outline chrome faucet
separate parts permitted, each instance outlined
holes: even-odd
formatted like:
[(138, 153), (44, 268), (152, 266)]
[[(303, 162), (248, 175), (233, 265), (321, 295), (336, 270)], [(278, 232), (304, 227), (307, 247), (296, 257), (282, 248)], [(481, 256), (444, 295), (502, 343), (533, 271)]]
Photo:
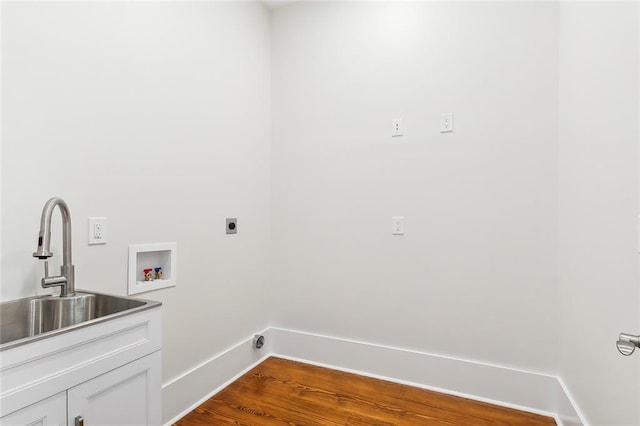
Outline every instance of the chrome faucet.
[[(75, 295), (74, 270), (72, 263), (71, 236), (71, 221), (69, 209), (65, 201), (58, 197), (54, 197), (47, 201), (44, 206), (42, 211), (40, 228), (37, 251), (32, 256), (44, 260), (44, 276), (41, 281), (42, 288), (45, 288), (57, 286), (61, 287), (60, 297)], [(54, 255), (50, 250), (51, 230), (51, 221), (53, 210), (57, 205), (62, 215), (63, 227), (63, 262), (61, 268), (61, 275), (50, 277), (48, 274), (48, 259)]]

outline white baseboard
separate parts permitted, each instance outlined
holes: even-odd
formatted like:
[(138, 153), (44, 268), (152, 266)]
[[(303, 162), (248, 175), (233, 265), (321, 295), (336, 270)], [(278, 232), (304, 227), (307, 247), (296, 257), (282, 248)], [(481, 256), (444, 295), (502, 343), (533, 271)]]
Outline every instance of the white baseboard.
[(272, 327), (264, 332), (266, 343), (262, 350), (256, 351), (251, 346), (251, 337), (163, 385), (163, 419), (171, 419), (165, 424), (170, 424), (183, 416), (269, 356), (276, 356), (423, 388), (553, 417), (560, 426), (580, 426), (585, 424), (560, 380), (555, 376), (386, 346), (280, 328)]
[(253, 336), (248, 337), (239, 343), (189, 370), (181, 375), (170, 380), (162, 385), (162, 420), (165, 426), (171, 425), (230, 384), (251, 369), (270, 356), (270, 344), (272, 340), (269, 329), (259, 334), (265, 335), (265, 344), (262, 349), (257, 350), (252, 347)]
[(562, 426), (588, 426), (588, 422), (584, 421), (585, 417), (562, 379), (559, 377), (557, 378), (562, 391), (558, 403), (558, 409), (557, 409), (559, 420), (558, 424)]
[(322, 335), (273, 327), (270, 331), (273, 355), (298, 360), (332, 368), (423, 388), (553, 417), (559, 425), (576, 426), (584, 424), (560, 382), (555, 376), (466, 360)]

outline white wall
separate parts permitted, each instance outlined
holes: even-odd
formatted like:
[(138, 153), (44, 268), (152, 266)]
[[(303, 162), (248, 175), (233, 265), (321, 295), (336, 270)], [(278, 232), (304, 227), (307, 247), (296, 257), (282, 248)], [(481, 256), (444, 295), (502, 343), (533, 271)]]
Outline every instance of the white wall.
[[(613, 345), (619, 331), (637, 332), (638, 281), (635, 236), (638, 195), (638, 56), (638, 16), (637, 5), (522, 3), (298, 3), (268, 12), (255, 3), (2, 3), (2, 235), (0, 301), (39, 293), (40, 262), (32, 258), (43, 202), (57, 194), (71, 205), (78, 287), (125, 295), (129, 243), (178, 241), (179, 287), (140, 295), (164, 302), (164, 382), (177, 383), (175, 393), (188, 388), (201, 372), (195, 369), (187, 381), (173, 380), (256, 331), (270, 325), (560, 375), (591, 423), (632, 423), (638, 417), (638, 357), (622, 358)], [(109, 217), (109, 243), (105, 246), (87, 246), (87, 216)], [(441, 112), (454, 112), (455, 133), (439, 134), (438, 117)], [(406, 217), (406, 236), (391, 237), (390, 218), (398, 214)], [(390, 138), (390, 119), (405, 118), (405, 136)], [(239, 235), (224, 236), (224, 217), (239, 217)], [(59, 262), (59, 233), (53, 237)], [(176, 406), (165, 420), (180, 412)]]
[(637, 333), (639, 316), (639, 283), (637, 249), (639, 108), (639, 53), (638, 3), (581, 3), (567, 2), (560, 5), (559, 166), (559, 247), (560, 283), (562, 291), (562, 337), (563, 349), (560, 374), (590, 423), (595, 424), (636, 425), (639, 417), (640, 385), (640, 365), (637, 355), (625, 358), (616, 352), (615, 343), (619, 332)]
[[(4, 3), (2, 22), (3, 127), (2, 132), (2, 300), (6, 300), (38, 293), (42, 266), (32, 255), (37, 238), (41, 207), (50, 196), (59, 195), (69, 203), (73, 221), (73, 245), (77, 287), (126, 295), (128, 243), (178, 242), (178, 285), (174, 288), (139, 295), (163, 302), (163, 378), (165, 382), (256, 331), (264, 329), (270, 320), (269, 307), (260, 302), (269, 281), (270, 197), (270, 57), (268, 12), (258, 3), (134, 3), (38, 3)], [(87, 217), (107, 216), (109, 229), (107, 246), (87, 246)], [(238, 217), (240, 231), (234, 236), (225, 235), (225, 217)], [(59, 265), (61, 251), (56, 248), (54, 258)], [(52, 238), (59, 246), (59, 233)]]
[[(273, 201), (274, 280), (278, 301), (274, 325), (289, 328), (545, 372), (556, 371), (558, 351), (558, 293), (556, 281), (556, 239), (557, 5), (548, 3), (299, 3), (272, 11)], [(440, 135), (438, 117), (442, 112), (454, 112), (455, 132)], [(406, 236), (391, 236), (391, 216), (405, 216)], [(391, 118), (404, 117), (405, 133), (402, 138), (390, 138)]]

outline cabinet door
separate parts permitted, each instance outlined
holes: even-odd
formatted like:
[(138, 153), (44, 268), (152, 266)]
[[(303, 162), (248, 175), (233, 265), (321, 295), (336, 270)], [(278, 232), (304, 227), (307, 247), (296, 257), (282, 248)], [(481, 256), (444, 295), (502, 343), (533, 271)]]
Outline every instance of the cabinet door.
[(159, 425), (161, 421), (160, 416), (160, 351), (151, 354), (88, 381), (68, 390), (68, 426), (75, 426), (77, 417), (82, 417), (86, 426), (112, 426), (116, 425), (121, 426)]
[(63, 426), (67, 423), (66, 400), (66, 392), (61, 392), (53, 396), (26, 407), (0, 418), (0, 426)]

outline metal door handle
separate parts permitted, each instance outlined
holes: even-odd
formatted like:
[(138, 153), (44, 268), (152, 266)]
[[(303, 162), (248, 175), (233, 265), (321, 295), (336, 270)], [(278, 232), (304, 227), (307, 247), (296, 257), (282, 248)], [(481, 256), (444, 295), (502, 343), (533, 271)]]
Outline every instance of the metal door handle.
[(79, 416), (75, 417), (75, 426), (84, 426), (84, 420), (82, 416)]
[(618, 341), (616, 343), (619, 352), (623, 355), (627, 356), (631, 355), (634, 351), (636, 347), (640, 347), (640, 335), (633, 335), (625, 333), (620, 333)]

